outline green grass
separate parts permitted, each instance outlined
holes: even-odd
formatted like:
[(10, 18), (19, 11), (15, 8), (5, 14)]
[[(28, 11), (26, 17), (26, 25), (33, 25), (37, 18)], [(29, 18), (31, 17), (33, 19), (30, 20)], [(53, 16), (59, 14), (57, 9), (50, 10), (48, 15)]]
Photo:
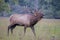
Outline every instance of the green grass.
[(8, 18), (0, 17), (0, 40), (60, 40), (60, 19), (43, 19), (36, 24), (35, 26), (36, 38), (34, 36), (31, 29), (29, 28), (28, 27), (25, 35), (26, 36), (23, 36), (24, 32), (24, 28), (19, 26), (18, 26), (13, 30), (13, 34), (9, 33), (9, 37), (7, 34), (7, 30), (9, 23), (9, 19)]

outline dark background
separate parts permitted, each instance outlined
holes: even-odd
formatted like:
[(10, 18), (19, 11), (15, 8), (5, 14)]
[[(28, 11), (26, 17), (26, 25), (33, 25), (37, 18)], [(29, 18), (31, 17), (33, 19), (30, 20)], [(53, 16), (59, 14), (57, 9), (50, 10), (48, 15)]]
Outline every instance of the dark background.
[(11, 14), (16, 13), (22, 13), (22, 14), (26, 13), (30, 13), (30, 11), (32, 11), (36, 9), (41, 10), (45, 16), (43, 17), (45, 18), (49, 18), (60, 19), (60, 0), (0, 0), (0, 16), (5, 17), (9, 17)]

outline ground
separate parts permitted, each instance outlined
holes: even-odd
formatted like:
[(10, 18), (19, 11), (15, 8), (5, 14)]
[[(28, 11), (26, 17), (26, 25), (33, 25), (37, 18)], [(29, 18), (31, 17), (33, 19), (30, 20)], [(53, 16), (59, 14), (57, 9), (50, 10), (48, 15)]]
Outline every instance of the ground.
[(60, 40), (60, 19), (43, 19), (38, 22), (34, 27), (35, 27), (36, 37), (34, 37), (32, 30), (29, 28), (28, 27), (26, 33), (23, 37), (24, 31), (23, 33), (24, 29), (24, 28), (20, 26), (18, 26), (13, 30), (13, 34), (12, 35), (10, 31), (9, 36), (7, 34), (7, 30), (9, 23), (9, 18), (7, 17), (0, 17), (0, 40)]

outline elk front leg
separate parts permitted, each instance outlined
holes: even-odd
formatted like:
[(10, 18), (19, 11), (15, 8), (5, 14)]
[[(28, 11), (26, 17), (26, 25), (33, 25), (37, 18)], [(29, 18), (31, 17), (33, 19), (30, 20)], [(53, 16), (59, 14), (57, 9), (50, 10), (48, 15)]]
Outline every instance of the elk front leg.
[(36, 36), (34, 26), (31, 27), (31, 28), (34, 35), (35, 36)]

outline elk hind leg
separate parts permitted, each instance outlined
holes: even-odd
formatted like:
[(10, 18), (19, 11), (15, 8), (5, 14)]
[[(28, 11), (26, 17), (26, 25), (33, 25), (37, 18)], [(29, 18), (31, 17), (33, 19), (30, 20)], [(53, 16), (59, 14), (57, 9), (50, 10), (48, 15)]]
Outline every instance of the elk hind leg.
[(8, 36), (9, 34), (9, 30), (11, 29), (11, 25), (9, 25), (8, 28)]
[(24, 36), (26, 32), (26, 28), (28, 27), (24, 27)]
[(17, 26), (15, 24), (13, 25), (9, 25), (8, 28), (8, 36), (9, 34), (9, 29), (11, 29), (11, 35), (13, 33), (13, 29)]
[(16, 26), (16, 24), (15, 24), (11, 26), (11, 34), (13, 34), (13, 30)]

